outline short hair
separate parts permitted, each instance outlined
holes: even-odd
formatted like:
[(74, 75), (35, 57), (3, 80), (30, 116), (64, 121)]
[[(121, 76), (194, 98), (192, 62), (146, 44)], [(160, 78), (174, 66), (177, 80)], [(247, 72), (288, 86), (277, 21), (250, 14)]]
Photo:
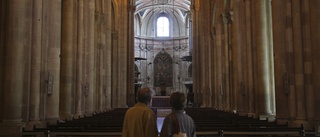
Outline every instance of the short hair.
[(184, 93), (179, 92), (175, 92), (171, 94), (170, 97), (170, 103), (171, 107), (175, 110), (183, 110), (185, 106), (186, 97)]
[(151, 88), (147, 87), (142, 87), (144, 88), (140, 88), (138, 91), (137, 97), (137, 101), (143, 103), (148, 104), (151, 100), (153, 90)]

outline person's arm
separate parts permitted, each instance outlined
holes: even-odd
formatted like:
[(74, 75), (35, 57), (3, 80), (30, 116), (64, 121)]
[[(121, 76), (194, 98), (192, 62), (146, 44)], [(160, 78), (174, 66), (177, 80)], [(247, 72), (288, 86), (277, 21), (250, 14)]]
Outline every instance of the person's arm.
[(147, 120), (145, 124), (145, 135), (148, 137), (158, 137), (158, 131), (157, 127), (156, 118), (155, 114), (152, 112), (153, 113), (148, 113), (146, 119)]

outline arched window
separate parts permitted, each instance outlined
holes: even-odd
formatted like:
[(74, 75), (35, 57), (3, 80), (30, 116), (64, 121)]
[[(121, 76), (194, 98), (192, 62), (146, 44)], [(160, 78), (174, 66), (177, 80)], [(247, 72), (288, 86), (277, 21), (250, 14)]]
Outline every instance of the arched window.
[(157, 36), (160, 37), (169, 37), (169, 21), (167, 17), (162, 16), (158, 18), (157, 21)]

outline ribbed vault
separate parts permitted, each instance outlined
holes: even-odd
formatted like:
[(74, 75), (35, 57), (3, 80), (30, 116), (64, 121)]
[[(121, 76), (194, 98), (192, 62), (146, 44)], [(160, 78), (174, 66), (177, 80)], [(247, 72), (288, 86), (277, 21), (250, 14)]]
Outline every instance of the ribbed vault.
[(185, 36), (188, 34), (185, 30), (186, 25), (186, 21), (190, 7), (190, 1), (188, 0), (137, 0), (136, 5), (135, 19), (136, 21), (135, 33), (137, 36), (148, 37), (155, 37), (155, 22), (158, 17), (163, 16), (168, 17), (170, 21), (170, 32), (172, 37), (180, 37)]

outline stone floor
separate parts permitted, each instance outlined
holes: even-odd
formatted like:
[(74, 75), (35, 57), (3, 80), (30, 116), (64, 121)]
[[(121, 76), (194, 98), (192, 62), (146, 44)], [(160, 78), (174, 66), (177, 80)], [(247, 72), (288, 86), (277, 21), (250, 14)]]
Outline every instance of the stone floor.
[(171, 109), (157, 109), (157, 122), (158, 130), (160, 133), (163, 123), (164, 117), (170, 113), (171, 113)]

